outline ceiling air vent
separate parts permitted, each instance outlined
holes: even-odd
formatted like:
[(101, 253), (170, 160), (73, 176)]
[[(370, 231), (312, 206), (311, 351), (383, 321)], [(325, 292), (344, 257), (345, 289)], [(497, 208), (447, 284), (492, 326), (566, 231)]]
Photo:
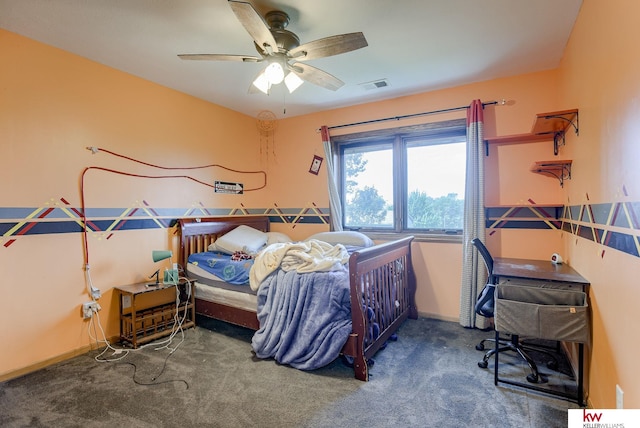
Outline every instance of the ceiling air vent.
[(361, 87), (368, 91), (368, 90), (381, 89), (390, 86), (389, 82), (385, 79), (381, 79), (375, 81), (363, 83), (360, 84)]

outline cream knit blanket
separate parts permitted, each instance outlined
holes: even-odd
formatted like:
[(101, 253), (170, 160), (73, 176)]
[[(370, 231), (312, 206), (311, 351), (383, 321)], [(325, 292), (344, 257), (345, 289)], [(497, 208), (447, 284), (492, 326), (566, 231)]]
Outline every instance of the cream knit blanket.
[(270, 274), (280, 267), (285, 271), (295, 270), (300, 273), (306, 273), (320, 271), (327, 271), (346, 270), (345, 265), (349, 259), (349, 254), (342, 244), (334, 245), (322, 241), (312, 239), (308, 241), (293, 243), (276, 243), (269, 246), (256, 257), (250, 271), (250, 288), (256, 292), (264, 279)]

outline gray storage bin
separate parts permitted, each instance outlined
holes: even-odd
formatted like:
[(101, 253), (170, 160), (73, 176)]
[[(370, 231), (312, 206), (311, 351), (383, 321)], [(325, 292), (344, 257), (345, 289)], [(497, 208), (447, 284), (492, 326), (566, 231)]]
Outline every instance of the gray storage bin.
[(589, 339), (589, 315), (587, 297), (585, 293), (580, 291), (561, 290), (518, 285), (498, 284), (496, 288), (494, 321), (496, 330), (500, 332), (535, 338), (551, 340), (587, 343)]

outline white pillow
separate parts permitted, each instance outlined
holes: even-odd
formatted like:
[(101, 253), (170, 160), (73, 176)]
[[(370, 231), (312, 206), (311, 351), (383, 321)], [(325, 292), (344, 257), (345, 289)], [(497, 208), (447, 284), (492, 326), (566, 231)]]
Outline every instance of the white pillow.
[(266, 233), (246, 225), (241, 225), (217, 239), (214, 243), (210, 245), (210, 248), (215, 245), (215, 249), (224, 253), (231, 254), (238, 251), (243, 251), (248, 254), (255, 254), (267, 243), (267, 235)]
[(333, 245), (340, 244), (347, 246), (362, 247), (370, 247), (374, 245), (374, 242), (367, 236), (362, 233), (355, 231), (335, 231), (331, 232), (321, 232), (311, 236), (306, 240), (314, 239), (326, 242)]
[(266, 232), (267, 236), (267, 240), (266, 245), (270, 245), (274, 243), (288, 243), (293, 242), (291, 238), (287, 235), (283, 233), (279, 232)]

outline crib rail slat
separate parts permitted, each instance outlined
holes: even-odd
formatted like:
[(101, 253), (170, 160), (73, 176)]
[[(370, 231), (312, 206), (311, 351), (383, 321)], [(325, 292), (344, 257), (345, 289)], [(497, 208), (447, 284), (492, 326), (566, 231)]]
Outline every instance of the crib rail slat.
[(411, 243), (414, 237), (409, 237), (402, 240), (392, 242), (357, 252), (351, 256), (349, 267), (351, 288), (351, 297), (353, 332), (356, 336), (357, 349), (362, 349), (362, 355), (354, 355), (354, 368), (357, 378), (368, 377), (367, 361), (386, 343), (402, 322), (409, 318), (417, 318), (417, 309), (415, 305), (415, 277), (411, 262)]

